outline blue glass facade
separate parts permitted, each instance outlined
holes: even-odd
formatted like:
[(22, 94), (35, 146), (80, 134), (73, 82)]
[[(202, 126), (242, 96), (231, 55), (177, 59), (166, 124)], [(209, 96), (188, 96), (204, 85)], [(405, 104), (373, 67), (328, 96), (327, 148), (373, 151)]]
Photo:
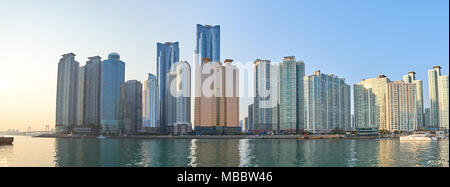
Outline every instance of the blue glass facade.
[(116, 134), (121, 132), (123, 128), (123, 122), (121, 118), (120, 95), (121, 97), (121, 84), (124, 83), (125, 75), (125, 63), (120, 60), (120, 55), (116, 53), (112, 53), (108, 55), (108, 59), (103, 61), (101, 67), (101, 133), (111, 133)]
[(197, 64), (200, 64), (201, 60), (205, 58), (209, 58), (211, 62), (220, 62), (220, 27), (219, 25), (215, 26), (205, 25), (205, 26), (198, 24), (197, 25), (197, 35), (195, 55), (197, 56)]
[(167, 84), (167, 76), (169, 72), (172, 65), (179, 61), (179, 43), (177, 42), (172, 43), (168, 42), (163, 44), (161, 43), (157, 43), (157, 74), (159, 81), (159, 87), (160, 109), (160, 121), (161, 129), (164, 133), (166, 130), (168, 113), (167, 100), (167, 95), (168, 91)]

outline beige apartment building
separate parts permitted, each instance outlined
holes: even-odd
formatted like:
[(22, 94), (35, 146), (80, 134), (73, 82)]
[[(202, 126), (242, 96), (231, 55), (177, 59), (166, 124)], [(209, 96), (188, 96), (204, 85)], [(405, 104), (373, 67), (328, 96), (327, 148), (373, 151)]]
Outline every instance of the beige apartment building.
[(196, 85), (195, 83), (194, 114), (194, 128), (196, 132), (203, 134), (214, 134), (226, 132), (240, 132), (239, 121), (239, 71), (236, 66), (232, 64), (233, 60), (225, 60), (224, 64), (220, 62), (209, 62), (209, 59), (205, 58), (200, 66), (195, 67), (196, 74), (195, 77)]

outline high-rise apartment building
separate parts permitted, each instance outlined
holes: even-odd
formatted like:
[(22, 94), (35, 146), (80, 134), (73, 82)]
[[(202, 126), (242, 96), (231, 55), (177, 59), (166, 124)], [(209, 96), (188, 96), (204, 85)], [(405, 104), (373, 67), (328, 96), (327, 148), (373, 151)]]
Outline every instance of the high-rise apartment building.
[(78, 77), (79, 71), (79, 63), (75, 61), (75, 54), (71, 53), (63, 55), (58, 64), (57, 90), (56, 109), (56, 114), (55, 129), (57, 133), (62, 133), (67, 131), (70, 128), (68, 127), (77, 125), (77, 119), (78, 97), (78, 89), (79, 81)]
[(351, 111), (350, 98), (350, 85), (346, 84), (344, 79), (331, 74), (332, 75), (323, 74), (316, 70), (313, 75), (304, 77), (305, 122), (305, 130), (314, 133), (329, 133), (334, 130), (349, 130), (351, 127)]
[(101, 86), (101, 66), (102, 64), (100, 56), (94, 56), (87, 59), (89, 59), (84, 67), (85, 69), (85, 74), (84, 97), (84, 124), (93, 128), (98, 129), (100, 128), (100, 120)]
[(159, 109), (160, 114), (160, 118), (159, 122), (160, 124), (161, 130), (164, 134), (167, 131), (166, 126), (169, 124), (168, 119), (169, 115), (168, 110), (168, 103), (167, 94), (168, 90), (167, 85), (167, 76), (173, 64), (179, 61), (179, 43), (177, 42), (172, 43), (171, 41), (166, 43), (157, 43), (157, 75), (159, 82), (159, 89), (160, 111)]
[(108, 59), (103, 61), (101, 67), (101, 104), (100, 102), (101, 113), (100, 117), (101, 123), (101, 133), (111, 134), (121, 134), (123, 131), (123, 126), (122, 113), (120, 104), (121, 98), (121, 86), (124, 82), (125, 76), (125, 63), (120, 60), (120, 55), (117, 53), (111, 53), (108, 55)]
[(387, 85), (390, 81), (385, 75), (380, 75), (376, 78), (368, 79), (367, 80), (363, 79), (361, 82), (354, 85), (354, 108), (355, 124), (355, 128), (374, 128), (385, 129), (387, 128), (386, 119), (386, 103)]
[(269, 60), (263, 60), (257, 59), (254, 63), (255, 76), (254, 77), (255, 82), (254, 86), (255, 96), (254, 101), (255, 111), (254, 122), (256, 131), (261, 131), (278, 130), (278, 103), (279, 99), (278, 94), (279, 75), (278, 70), (278, 66), (274, 65), (273, 66)]
[[(208, 133), (206, 134), (233, 132), (240, 132), (239, 121), (239, 71), (235, 65), (232, 65), (232, 60), (225, 60), (225, 66), (220, 62), (209, 62), (209, 59), (205, 58), (203, 63), (199, 66), (196, 66), (196, 72), (195, 81), (201, 84), (196, 84), (195, 91), (195, 100), (194, 129), (199, 133)], [(209, 72), (213, 71), (213, 73), (200, 73), (206, 70)]]
[(439, 66), (434, 66), (432, 70), (428, 70), (429, 91), (430, 107), (430, 126), (433, 127), (439, 127), (439, 88), (439, 80), (441, 72), (441, 67)]
[(121, 91), (121, 97), (122, 117), (124, 124), (124, 134), (137, 134), (141, 132), (142, 126), (142, 85), (140, 81), (134, 80), (130, 80), (122, 84)]
[(443, 129), (449, 129), (449, 76), (447, 75), (441, 75), (439, 81), (439, 127)]
[(293, 133), (297, 133), (304, 128), (304, 88), (304, 84), (303, 80), (305, 75), (305, 66), (304, 62), (300, 61), (296, 61), (294, 56), (284, 57), (283, 63), (279, 65), (280, 99), (280, 117), (279, 130), (288, 132)]
[(425, 126), (424, 123), (424, 115), (423, 96), (423, 84), (422, 80), (416, 80), (415, 75), (417, 73), (413, 72), (410, 72), (402, 78), (405, 83), (414, 83), (416, 86), (416, 103), (417, 115), (416, 124), (419, 129), (419, 127), (423, 128)]
[(143, 87), (143, 105), (142, 103), (143, 111), (143, 127), (147, 129), (148, 128), (159, 128), (159, 96), (158, 81), (156, 76), (152, 74), (148, 73), (148, 79), (144, 82)]
[(441, 66), (434, 66), (433, 69), (428, 71), (429, 86), (430, 108), (430, 126), (442, 128), (447, 129), (449, 128), (449, 84), (448, 75), (441, 75)]
[(191, 121), (191, 69), (189, 63), (185, 61), (181, 61), (173, 65), (170, 71), (167, 76), (167, 84), (168, 92), (166, 93), (168, 102), (168, 125), (168, 129), (169, 133), (174, 133), (179, 126), (184, 126), (190, 130), (192, 128)]
[(387, 83), (386, 98), (386, 128), (381, 128), (381, 130), (387, 130), (391, 132), (398, 131), (412, 131), (417, 130), (418, 121), (417, 114), (418, 113), (417, 108), (416, 83), (407, 83), (403, 81), (395, 81)]

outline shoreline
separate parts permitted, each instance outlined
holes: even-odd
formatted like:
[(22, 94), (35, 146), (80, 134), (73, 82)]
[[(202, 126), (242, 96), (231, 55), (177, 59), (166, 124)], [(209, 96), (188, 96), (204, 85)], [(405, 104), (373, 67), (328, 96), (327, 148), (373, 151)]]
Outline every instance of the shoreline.
[[(311, 135), (306, 137), (303, 135), (210, 135), (194, 136), (190, 135), (182, 136), (157, 135), (156, 135), (136, 135), (132, 136), (104, 136), (108, 139), (298, 139), (302, 140), (331, 139), (377, 139), (381, 137), (377, 136), (352, 136), (348, 137), (344, 135)], [(77, 139), (84, 139), (82, 138), (91, 139), (97, 139), (97, 136), (88, 136), (84, 137), (80, 136), (55, 135), (51, 134), (43, 134), (45, 135), (33, 136), (39, 138), (54, 138)], [(390, 136), (386, 137), (382, 136), (381, 138), (391, 138)], [(392, 138), (399, 138), (397, 135)]]

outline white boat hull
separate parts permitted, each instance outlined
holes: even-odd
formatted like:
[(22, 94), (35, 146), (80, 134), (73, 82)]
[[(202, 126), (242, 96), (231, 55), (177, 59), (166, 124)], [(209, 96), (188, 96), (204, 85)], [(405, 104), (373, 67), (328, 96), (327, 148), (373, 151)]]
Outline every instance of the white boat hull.
[(403, 141), (432, 141), (432, 139), (428, 137), (413, 137), (408, 136), (404, 137), (400, 137), (400, 140)]

